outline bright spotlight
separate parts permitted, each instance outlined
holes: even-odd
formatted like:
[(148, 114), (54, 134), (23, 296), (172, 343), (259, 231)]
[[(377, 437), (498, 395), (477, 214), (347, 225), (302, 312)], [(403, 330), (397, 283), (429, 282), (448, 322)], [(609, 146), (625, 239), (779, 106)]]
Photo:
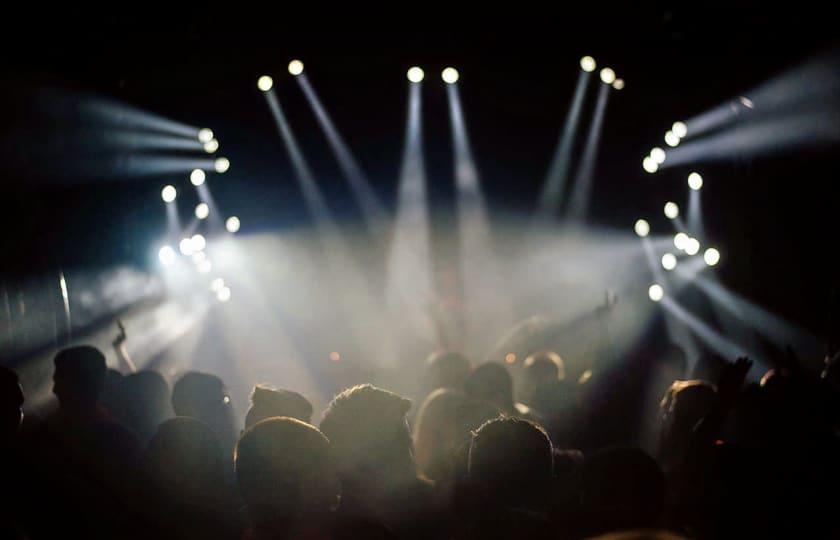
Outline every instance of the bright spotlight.
[(643, 168), (646, 172), (651, 173), (655, 173), (658, 169), (658, 164), (654, 158), (650, 156), (646, 156), (643, 160)]
[(205, 274), (210, 272), (212, 268), (212, 264), (210, 260), (205, 259), (200, 263), (198, 264), (197, 268), (199, 272), (200, 273)]
[(687, 254), (692, 256), (697, 254), (700, 249), (700, 243), (696, 238), (690, 237), (687, 242), (685, 247), (685, 251)]
[(441, 75), (444, 82), (448, 84), (452, 84), (456, 83), (459, 79), (459, 73), (456, 69), (451, 67), (448, 67), (443, 70)]
[(291, 75), (295, 76), (299, 75), (303, 72), (304, 68), (303, 63), (299, 60), (296, 59), (289, 62), (288, 66), (288, 70)]
[(190, 179), (191, 183), (195, 186), (199, 186), (205, 183), (206, 176), (205, 172), (201, 169), (194, 169), (190, 175)]
[(219, 146), (219, 142), (215, 139), (211, 139), (211, 140), (206, 142), (203, 147), (206, 153), (212, 154), (218, 150)]
[(204, 250), (206, 246), (206, 241), (204, 236), (200, 234), (194, 234), (190, 239), (191, 246), (193, 252), (198, 252)]
[(608, 67), (604, 67), (600, 72), (600, 78), (603, 83), (608, 84), (612, 84), (616, 80), (616, 76), (614, 71)]
[(663, 164), (666, 158), (666, 154), (664, 150), (658, 147), (654, 147), (650, 153), (650, 157), (658, 164)]
[(596, 68), (596, 63), (593, 57), (589, 56), (584, 56), (580, 61), (580, 65), (582, 70), (586, 72), (593, 72)]
[(670, 147), (675, 147), (679, 145), (680, 139), (674, 132), (669, 130), (665, 135), (664, 140)]
[(616, 78), (612, 85), (615, 90), (621, 90), (624, 88), (625, 84), (624, 80), (620, 78)]
[(259, 78), (257, 83), (258, 87), (261, 91), (266, 92), (272, 88), (273, 84), (273, 80), (270, 76), (264, 75)]
[(696, 191), (701, 189), (703, 185), (703, 179), (701, 175), (693, 171), (688, 177), (688, 184), (691, 189)]
[(665, 204), (664, 209), (664, 213), (667, 218), (672, 219), (676, 219), (679, 215), (679, 208), (677, 204), (670, 201)]
[(236, 216), (230, 216), (226, 221), (226, 229), (231, 233), (235, 233), (239, 231), (241, 224), (239, 218)]
[(689, 241), (689, 236), (682, 232), (678, 232), (674, 237), (673, 243), (676, 248), (680, 250), (684, 251)]
[(684, 138), (687, 134), (687, 127), (685, 123), (680, 121), (676, 121), (672, 126), (672, 132), (680, 139)]
[(224, 279), (220, 278), (216, 278), (212, 280), (211, 285), (211, 289), (212, 291), (217, 293), (225, 287)]
[(177, 194), (177, 191), (175, 187), (171, 185), (166, 185), (162, 190), (161, 195), (164, 202), (169, 203), (173, 202), (176, 198)]
[(715, 266), (720, 260), (720, 254), (718, 250), (714, 248), (707, 248), (704, 253), (704, 259), (705, 263), (709, 266)]
[(231, 295), (231, 292), (229, 288), (225, 286), (217, 292), (217, 296), (218, 300), (222, 302), (226, 302), (230, 299)]
[(160, 262), (165, 266), (171, 266), (175, 262), (177, 255), (172, 247), (166, 245), (161, 247), (158, 254)]
[(650, 286), (648, 291), (649, 297), (652, 301), (657, 302), (661, 301), (664, 296), (664, 291), (662, 287), (658, 284), (654, 284)]
[(414, 66), (410, 68), (407, 72), (407, 77), (409, 81), (413, 83), (417, 83), (421, 82), (424, 78), (424, 71), (419, 67)]
[(186, 256), (191, 256), (194, 252), (192, 242), (190, 238), (183, 238), (179, 244), (179, 249), (182, 254)]
[(200, 252), (193, 253), (192, 257), (191, 257), (194, 264), (198, 265), (205, 261), (206, 257), (205, 253), (200, 251)]
[(218, 157), (214, 163), (214, 167), (217, 173), (223, 173), (228, 170), (230, 166), (230, 162), (227, 158), (223, 157)]
[(640, 219), (635, 222), (634, 229), (635, 233), (640, 237), (646, 237), (650, 231), (650, 227), (648, 222), (644, 219)]
[(195, 211), (195, 217), (201, 220), (206, 219), (209, 215), (210, 210), (208, 204), (204, 203), (201, 203), (196, 206)]
[(661, 259), (661, 263), (664, 269), (669, 271), (674, 269), (677, 264), (677, 259), (675, 255), (671, 253), (665, 253)]
[(198, 131), (198, 140), (202, 143), (206, 143), (212, 140), (214, 136), (214, 134), (212, 130), (208, 128), (204, 128)]

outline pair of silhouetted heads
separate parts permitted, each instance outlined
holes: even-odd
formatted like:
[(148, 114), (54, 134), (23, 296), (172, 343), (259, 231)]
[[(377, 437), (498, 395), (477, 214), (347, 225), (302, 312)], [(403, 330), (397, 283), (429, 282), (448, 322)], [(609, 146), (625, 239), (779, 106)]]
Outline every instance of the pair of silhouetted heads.
[(54, 358), (53, 392), (58, 399), (62, 412), (73, 415), (78, 414), (85, 415), (94, 411), (105, 388), (107, 373), (106, 361), (103, 353), (93, 346), (82, 345), (67, 348), (60, 351)]

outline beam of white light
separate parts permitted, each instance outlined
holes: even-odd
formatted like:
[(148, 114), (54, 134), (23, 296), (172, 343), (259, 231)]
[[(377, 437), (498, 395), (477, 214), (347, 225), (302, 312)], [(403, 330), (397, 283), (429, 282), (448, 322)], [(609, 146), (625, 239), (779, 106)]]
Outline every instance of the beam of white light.
[(571, 165), (574, 142), (580, 122), (581, 113), (587, 88), (592, 77), (591, 72), (584, 69), (580, 72), (575, 90), (557, 146), (544, 183), (539, 203), (539, 218), (544, 219), (557, 213), (561, 204)]
[(195, 143), (199, 133), (199, 128), (179, 122), (121, 103), (100, 99), (96, 99), (88, 101), (84, 101), (77, 106), (84, 119), (91, 123), (99, 121), (107, 125), (126, 130), (136, 130), (165, 133), (190, 139)]
[(177, 150), (182, 151), (201, 151), (205, 146), (194, 137), (189, 137), (181, 135), (165, 135), (139, 132), (106, 130), (98, 132), (95, 138), (100, 141), (99, 148), (112, 146), (125, 151)]
[(705, 230), (701, 207), (701, 191), (691, 189), (689, 192), (689, 204), (687, 216), (687, 228), (695, 236), (705, 237)]
[(354, 196), (362, 211), (362, 216), (366, 225), (374, 237), (381, 239), (386, 227), (386, 214), (369, 181), (341, 135), (338, 131), (311, 84), (306, 74), (295, 77), (310, 104), (343, 173), (349, 182)]
[(177, 242), (181, 236), (181, 226), (180, 217), (178, 211), (177, 202), (166, 204), (167, 224), (167, 240), (171, 242)]
[[(488, 351), (487, 335), (499, 335), (515, 323), (510, 300), (507, 296), (508, 288), (503, 279), (498, 259), (494, 249), (486, 206), (466, 127), (458, 86), (453, 84), (447, 86), (447, 90), (455, 161), (455, 174), (460, 250), (460, 269), (463, 286), (465, 326), (467, 331), (468, 352), (482, 351), (475, 357), (483, 357)], [(490, 290), (497, 291), (495, 295), (486, 294)]]
[(208, 158), (198, 158), (176, 157), (164, 155), (144, 154), (120, 155), (114, 159), (107, 159), (102, 161), (101, 166), (92, 172), (93, 175), (100, 174), (131, 176), (153, 176), (167, 174), (185, 174), (195, 169), (211, 170), (213, 166), (213, 160)]
[(413, 82), (409, 87), (409, 99), (404, 148), (398, 188), (397, 209), (388, 259), (385, 291), (387, 304), (391, 314), (398, 315), (396, 332), (412, 342), (420, 341), (432, 348), (436, 342), (434, 324), (431, 315), (431, 308), (436, 301), (432, 280), (430, 244), (430, 233), (422, 136), (421, 111), (421, 85)]
[(576, 176), (568, 208), (568, 217), (570, 221), (577, 222), (583, 221), (588, 211), (593, 184), (601, 134), (603, 126), (610, 88), (607, 84), (600, 87), (594, 114)]

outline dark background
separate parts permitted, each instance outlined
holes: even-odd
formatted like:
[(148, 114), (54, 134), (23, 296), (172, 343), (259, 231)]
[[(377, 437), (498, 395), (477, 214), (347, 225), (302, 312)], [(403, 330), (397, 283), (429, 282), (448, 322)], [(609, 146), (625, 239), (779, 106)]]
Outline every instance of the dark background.
[[(426, 71), (423, 118), (432, 203), (441, 214), (453, 209), (451, 150), (445, 91), (438, 74), (447, 64), (459, 68), (461, 97), (484, 188), (493, 214), (531, 214), (565, 116), (584, 53), (613, 68), (628, 86), (610, 97), (589, 221), (599, 226), (629, 231), (637, 217), (646, 216), (657, 233), (672, 230), (660, 212), (664, 201), (671, 198), (686, 206), (685, 169), (646, 176), (640, 162), (674, 120), (690, 118), (838, 44), (833, 17), (804, 2), (778, 9), (756, 1), (725, 4), (666, 2), (622, 6), (588, 2), (582, 5), (532, 8), (517, 4), (475, 7), (469, 12), (404, 3), (387, 10), (338, 8), (325, 4), (288, 12), (282, 4), (246, 8), (201, 6), (182, 12), (136, 7), (120, 13), (43, 9), (41, 13), (8, 18), (3, 39), (2, 114), (2, 273), (7, 283), (53, 269), (134, 264), (147, 268), (156, 263), (156, 242), (167, 225), (159, 193), (165, 182), (187, 187), (187, 175), (128, 177), (107, 174), (92, 166), (102, 155), (86, 141), (86, 118), (73, 114), (73, 101), (113, 99), (196, 127), (212, 127), (233, 167), (226, 175), (209, 175), (208, 185), (225, 213), (241, 215), (244, 232), (306, 226), (310, 221), (279, 137), (255, 81), (260, 74), (272, 74), (279, 97), (334, 211), (350, 222), (359, 216), (303, 95), (285, 69), (290, 58), (302, 58), (311, 81), (381, 197), (393, 208), (405, 118), (407, 67), (420, 64)], [(710, 242), (721, 247), (724, 259), (717, 272), (729, 288), (822, 334), (825, 329), (830, 290), (837, 285), (837, 148), (823, 147), (704, 166), (703, 212)], [(582, 133), (594, 98), (589, 94)], [(190, 205), (180, 205), (185, 220)]]

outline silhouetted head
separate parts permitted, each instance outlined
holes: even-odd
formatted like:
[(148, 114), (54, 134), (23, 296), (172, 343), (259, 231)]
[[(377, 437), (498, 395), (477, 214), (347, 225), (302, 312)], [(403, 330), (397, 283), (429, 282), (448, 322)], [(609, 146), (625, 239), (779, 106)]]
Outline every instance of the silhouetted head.
[(173, 416), (169, 387), (163, 376), (155, 371), (139, 371), (139, 372), (127, 375), (121, 382), (120, 396), (123, 401), (121, 408), (121, 420), (138, 434), (142, 441), (146, 442), (157, 432), (159, 424)]
[(293, 418), (309, 424), (313, 410), (312, 404), (303, 396), (296, 392), (281, 389), (277, 390), (266, 386), (256, 385), (253, 390), (251, 396), (251, 406), (246, 414), (245, 423), (246, 429), (267, 418), (282, 416)]
[(93, 408), (97, 404), (105, 386), (107, 370), (105, 357), (96, 347), (84, 345), (71, 347), (61, 350), (54, 358), (55, 371), (53, 378), (53, 392), (58, 399), (62, 410), (67, 411), (85, 410)]
[(24, 395), (16, 372), (3, 366), (0, 366), (0, 443), (8, 440), (17, 432), (23, 419), (23, 411)]
[(505, 367), (497, 363), (488, 362), (476, 367), (469, 376), (465, 384), (465, 389), (468, 395), (476, 399), (487, 401), (491, 402), (505, 412), (514, 412), (513, 386), (512, 379)]
[(315, 426), (287, 417), (265, 419), (246, 430), (238, 442), (235, 454), (236, 475), (241, 494), (247, 505), (252, 519), (258, 528), (275, 528), (304, 517), (311, 520), (326, 517), (337, 504), (340, 488), (328, 440)]
[(532, 422), (517, 418), (499, 417), (482, 425), (473, 435), (469, 456), (469, 482), (476, 486), (479, 491), (502, 506), (527, 508), (543, 504), (549, 491), (553, 473), (553, 450), (551, 441), (543, 428)]
[(211, 427), (218, 437), (225, 451), (232, 450), (237, 434), (234, 424), (233, 408), (229, 394), (222, 380), (217, 376), (200, 372), (187, 372), (175, 383), (172, 393), (172, 403), (175, 414), (179, 416), (187, 416), (201, 420)]
[(470, 364), (468, 359), (462, 354), (455, 352), (448, 352), (443, 351), (433, 353), (426, 359), (426, 384), (429, 391), (441, 388), (462, 389), (470, 371)]
[(540, 351), (527, 357), (523, 364), (525, 377), (534, 383), (543, 382), (553, 382), (565, 379), (565, 365), (560, 355), (552, 351)]
[(217, 436), (209, 426), (195, 418), (185, 417), (176, 417), (162, 422), (149, 443), (143, 458), (143, 467), (151, 482), (163, 495), (187, 501), (198, 498), (211, 498), (222, 491), (224, 486), (225, 459)]
[(365, 481), (380, 477), (392, 481), (403, 481), (406, 475), (415, 475), (412, 453), (412, 443), (406, 418), (411, 402), (396, 394), (364, 383), (345, 390), (333, 399), (324, 414), (320, 426), (321, 430), (329, 439), (335, 454), (340, 475), (344, 481), (352, 479)]
[(587, 533), (592, 535), (615, 531), (633, 529), (654, 529), (660, 526), (665, 494), (665, 481), (664, 474), (655, 460), (639, 449), (631, 448), (613, 448), (599, 451), (586, 458), (581, 471), (581, 502), (587, 521)]
[(660, 438), (660, 457), (664, 458), (677, 457), (684, 450), (692, 435), (695, 426), (713, 407), (717, 398), (714, 386), (707, 382), (699, 380), (681, 380), (673, 383), (662, 399), (660, 406), (662, 424)]

